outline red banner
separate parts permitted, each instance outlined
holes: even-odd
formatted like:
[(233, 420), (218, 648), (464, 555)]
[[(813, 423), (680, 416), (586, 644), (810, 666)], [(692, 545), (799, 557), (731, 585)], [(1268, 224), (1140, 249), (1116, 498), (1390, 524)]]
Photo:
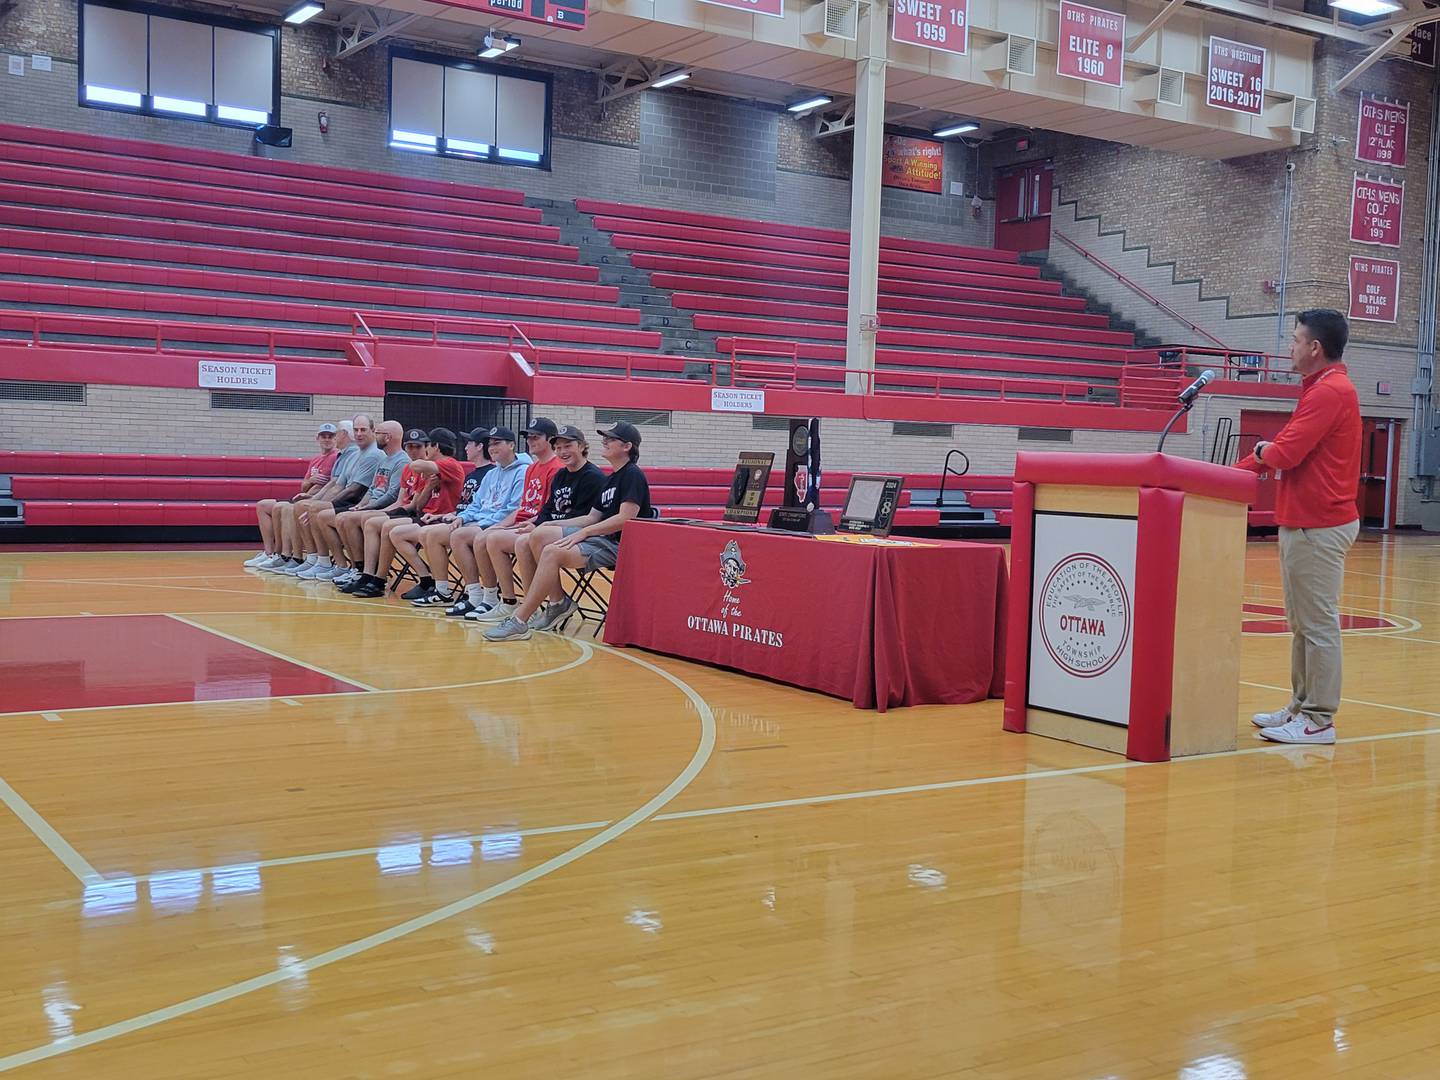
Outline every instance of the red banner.
[(1116, 87), (1122, 86), (1126, 17), (1109, 11), (1062, 0), (1059, 16), (1059, 38), (1057, 48), (1057, 73), (1061, 76)]
[(882, 186), (939, 194), (943, 193), (943, 177), (944, 143), (892, 135), (887, 135), (884, 144)]
[(1370, 179), (1357, 173), (1354, 178), (1350, 240), (1356, 243), (1393, 247), (1401, 247), (1404, 186), (1400, 181)]
[(962, 55), (968, 51), (968, 0), (894, 0), (892, 28), (892, 37), (895, 42), (925, 47)]
[(436, 0), (448, 6), (484, 12), (495, 16), (553, 25), (577, 30), (584, 29), (586, 22), (587, 0)]
[(1391, 102), (1362, 94), (1360, 101), (1357, 134), (1356, 159), (1362, 162), (1399, 168), (1406, 166), (1410, 107), (1407, 103)]
[(1392, 323), (1397, 323), (1400, 264), (1396, 260), (1375, 259), (1365, 256), (1351, 256), (1349, 274), (1350, 297), (1349, 318), (1353, 320)]
[(703, 2), (764, 16), (780, 18), (784, 17), (783, 0), (700, 0)]
[(1258, 116), (1262, 113), (1266, 54), (1265, 49), (1213, 36), (1210, 38), (1206, 104), (1216, 108)]

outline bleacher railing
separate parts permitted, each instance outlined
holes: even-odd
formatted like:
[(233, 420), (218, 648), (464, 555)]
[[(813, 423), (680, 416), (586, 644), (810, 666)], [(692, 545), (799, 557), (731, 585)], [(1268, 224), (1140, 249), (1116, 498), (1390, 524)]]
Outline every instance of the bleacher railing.
[(1142, 350), (1132, 350), (1132, 356), (1139, 362), (1147, 362), (1178, 371), (1183, 376), (1195, 377), (1204, 368), (1215, 369), (1218, 380), (1286, 385), (1298, 385), (1301, 377), (1292, 370), (1290, 357), (1247, 350), (1187, 345), (1174, 345)]
[[(268, 359), (321, 359), (287, 354), (282, 350), (319, 350), (343, 354), (353, 335), (334, 331), (304, 330), (229, 324), (196, 323), (68, 313), (0, 311), (0, 331), (18, 331), (28, 334), (28, 346), (96, 348), (96, 336), (135, 344), (105, 344), (106, 348), (175, 355), (202, 355), (226, 359), (230, 354), (217, 355), (216, 350), (202, 347), (207, 343), (228, 345), (253, 346), (262, 351), (235, 355), (239, 358), (263, 356)], [(56, 340), (66, 336), (86, 338), (82, 341)]]

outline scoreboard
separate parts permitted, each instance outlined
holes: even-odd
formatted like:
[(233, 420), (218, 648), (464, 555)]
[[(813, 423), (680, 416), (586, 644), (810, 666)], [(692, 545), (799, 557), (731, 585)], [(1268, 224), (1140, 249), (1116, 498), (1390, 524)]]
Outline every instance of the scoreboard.
[(446, 5), (484, 12), (492, 15), (580, 30), (585, 27), (587, 0), (438, 0)]

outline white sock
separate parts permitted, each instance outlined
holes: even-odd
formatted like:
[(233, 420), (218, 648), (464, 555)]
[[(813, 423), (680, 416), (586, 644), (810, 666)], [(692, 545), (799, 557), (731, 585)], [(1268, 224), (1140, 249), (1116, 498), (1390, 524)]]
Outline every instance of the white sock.
[(465, 594), (472, 604), (478, 605), (483, 602), (484, 587), (479, 583), (465, 586)]
[(498, 587), (484, 587), (482, 593), (482, 602), (493, 605), (499, 602), (499, 592)]
[(449, 597), (451, 593), (451, 584), (447, 581), (437, 581), (435, 585), (435, 590), (438, 595), (444, 597)]
[(302, 566), (307, 567), (312, 567), (318, 564), (318, 556), (312, 553), (311, 554), (307, 554), (302, 563)]
[(317, 566), (328, 568), (332, 566), (332, 559), (328, 556), (319, 556), (317, 559)]

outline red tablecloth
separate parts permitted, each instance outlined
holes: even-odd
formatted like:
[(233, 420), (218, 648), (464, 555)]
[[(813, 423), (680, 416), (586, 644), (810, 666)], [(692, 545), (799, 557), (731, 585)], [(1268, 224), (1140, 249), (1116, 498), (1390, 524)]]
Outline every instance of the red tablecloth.
[[(1008, 580), (1003, 553), (999, 546), (919, 540), (924, 546), (870, 546), (761, 532), (737, 531), (637, 520), (626, 525), (606, 627), (606, 643), (633, 646), (727, 667), (847, 698), (860, 708), (939, 703), (968, 703), (1003, 694), (1005, 593)], [(732, 558), (727, 583), (721, 558), (728, 553)]]

